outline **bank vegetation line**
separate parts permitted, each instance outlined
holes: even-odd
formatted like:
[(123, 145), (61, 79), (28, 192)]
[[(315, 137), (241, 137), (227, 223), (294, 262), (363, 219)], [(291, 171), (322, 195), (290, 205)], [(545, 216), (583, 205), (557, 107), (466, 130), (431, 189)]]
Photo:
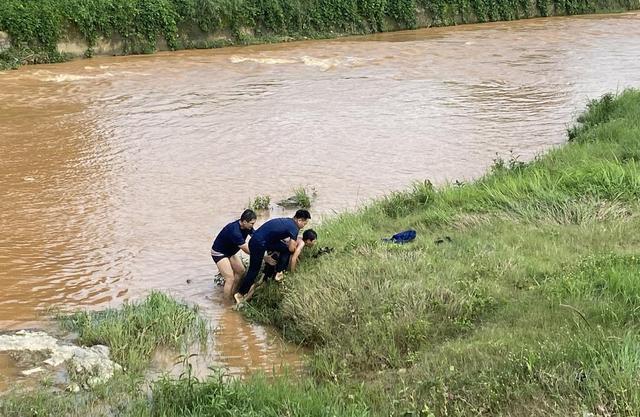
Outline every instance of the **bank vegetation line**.
[[(245, 311), (252, 319), (277, 326), (288, 339), (313, 347), (306, 374), (265, 378), (260, 375), (226, 382), (221, 374), (201, 382), (190, 374), (188, 365), (180, 379), (163, 378), (146, 391), (141, 386), (141, 370), (156, 343), (174, 345), (186, 334), (202, 335), (202, 327), (193, 311), (157, 293), (140, 305), (127, 306), (122, 312), (76, 314), (63, 323), (79, 332), (80, 342), (107, 344), (127, 370), (103, 385), (79, 393), (53, 392), (45, 387), (28, 392), (17, 392), (0, 398), (0, 416), (106, 415), (132, 416), (425, 416), (640, 416), (640, 236), (640, 91), (630, 90), (593, 101), (569, 134), (569, 143), (525, 164), (516, 158), (497, 160), (490, 172), (475, 182), (434, 188), (428, 181), (416, 184), (412, 190), (395, 193), (359, 211), (332, 218), (318, 229), (323, 244), (335, 250), (319, 257), (310, 256), (282, 284), (272, 283), (263, 288)], [(381, 238), (408, 227), (418, 230), (417, 240), (404, 245), (382, 242)]]
[[(412, 190), (395, 193), (365, 209), (333, 218), (319, 228), (320, 245), (334, 247), (333, 253), (302, 261), (302, 269), (289, 277), (285, 286), (273, 285), (258, 295), (248, 316), (279, 327), (287, 338), (314, 347), (309, 371), (318, 381), (331, 381), (356, 398), (361, 394), (376, 415), (495, 416), (640, 416), (640, 236), (640, 90), (629, 90), (617, 96), (608, 95), (592, 102), (569, 133), (569, 143), (525, 164), (515, 157), (496, 161), (491, 171), (475, 182), (434, 188), (428, 181), (416, 184)], [(418, 238), (410, 244), (394, 245), (380, 239), (407, 228), (417, 229)]]
[(14, 68), (25, 63), (60, 62), (77, 55), (150, 53), (160, 49), (211, 48), (225, 46), (315, 38), (324, 38), (353, 34), (365, 34), (385, 31), (478, 22), (502, 21), (542, 16), (575, 15), (640, 9), (640, 0), (3, 0), (0, 4), (0, 69)]

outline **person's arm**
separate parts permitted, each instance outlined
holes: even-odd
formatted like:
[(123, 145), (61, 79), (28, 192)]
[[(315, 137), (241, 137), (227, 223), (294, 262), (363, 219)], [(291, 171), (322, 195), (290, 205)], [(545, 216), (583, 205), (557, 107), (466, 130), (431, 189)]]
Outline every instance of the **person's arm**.
[[(250, 254), (248, 243), (247, 239), (240, 233), (238, 233), (234, 238), (236, 243), (241, 250), (247, 254)], [(249, 235), (249, 236), (253, 233), (253, 229), (252, 229)]]
[(288, 243), (288, 248), (290, 253), (294, 253), (296, 249), (298, 242), (298, 236), (299, 230), (296, 225), (292, 225), (289, 230)]
[(298, 242), (297, 241), (296, 239), (292, 239), (290, 237), (287, 245), (290, 253), (294, 253), (297, 247)]
[(239, 248), (244, 252), (247, 254), (251, 254), (250, 253), (248, 245), (248, 242), (246, 242), (241, 245), (239, 245)]
[(291, 258), (290, 264), (290, 268), (291, 272), (295, 272), (297, 265), (299, 257), (305, 245), (304, 241), (300, 238), (298, 243), (297, 241), (297, 246)]

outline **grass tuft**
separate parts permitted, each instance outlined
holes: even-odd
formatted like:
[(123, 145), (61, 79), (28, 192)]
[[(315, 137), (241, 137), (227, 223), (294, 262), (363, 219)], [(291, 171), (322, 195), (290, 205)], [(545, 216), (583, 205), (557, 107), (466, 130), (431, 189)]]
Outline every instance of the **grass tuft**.
[(97, 312), (79, 312), (69, 316), (59, 317), (63, 328), (79, 333), (79, 343), (89, 346), (99, 344), (107, 345), (111, 350), (112, 358), (130, 372), (141, 372), (148, 363), (157, 346), (165, 346), (178, 349), (197, 336), (202, 343), (206, 343), (207, 333), (207, 323), (198, 315), (197, 309), (181, 304), (162, 293), (152, 292), (143, 302), (126, 304), (119, 309), (113, 309)]

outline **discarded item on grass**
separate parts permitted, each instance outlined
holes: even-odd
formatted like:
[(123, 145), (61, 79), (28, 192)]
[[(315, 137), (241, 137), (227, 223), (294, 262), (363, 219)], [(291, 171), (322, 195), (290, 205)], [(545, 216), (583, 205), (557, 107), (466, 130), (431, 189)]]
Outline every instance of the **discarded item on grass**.
[(446, 242), (450, 242), (453, 240), (448, 236), (444, 236), (443, 238), (439, 238), (434, 241), (434, 243), (438, 245), (443, 243)]
[(388, 242), (400, 244), (404, 244), (412, 241), (417, 237), (417, 233), (414, 229), (411, 229), (395, 234), (390, 238), (381, 239), (386, 242)]
[(323, 255), (329, 254), (333, 252), (334, 250), (334, 248), (325, 246), (318, 249), (318, 251), (312, 256), (315, 258), (317, 258)]

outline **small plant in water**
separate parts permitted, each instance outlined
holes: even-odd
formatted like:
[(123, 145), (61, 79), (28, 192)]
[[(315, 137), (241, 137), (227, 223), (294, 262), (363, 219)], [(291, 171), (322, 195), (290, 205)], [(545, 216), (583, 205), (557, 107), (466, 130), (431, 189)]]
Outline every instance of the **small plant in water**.
[(317, 196), (317, 192), (315, 188), (311, 187), (308, 189), (304, 187), (299, 187), (293, 190), (294, 195), (290, 197), (280, 201), (277, 204), (283, 207), (288, 208), (301, 208), (306, 209), (310, 207), (313, 199)]
[(503, 159), (497, 152), (496, 157), (493, 161), (493, 164), (491, 168), (491, 172), (498, 172), (516, 170), (526, 167), (526, 162), (520, 161), (519, 158), (520, 156), (515, 154), (511, 149), (510, 154), (507, 160)]
[(294, 190), (294, 196), (297, 201), (299, 208), (309, 208), (311, 205), (312, 199), (317, 194), (313, 188), (312, 194), (309, 194), (305, 187), (300, 187)]
[(265, 210), (269, 209), (271, 199), (269, 195), (259, 195), (254, 198), (254, 200), (249, 205), (251, 209), (256, 210)]
[(190, 359), (199, 355), (192, 353), (187, 355), (179, 355), (176, 365), (181, 363), (183, 367), (183, 372), (179, 376), (179, 380), (186, 380), (189, 387), (190, 387), (195, 383), (199, 382), (198, 378), (193, 375), (193, 366), (190, 362)]

